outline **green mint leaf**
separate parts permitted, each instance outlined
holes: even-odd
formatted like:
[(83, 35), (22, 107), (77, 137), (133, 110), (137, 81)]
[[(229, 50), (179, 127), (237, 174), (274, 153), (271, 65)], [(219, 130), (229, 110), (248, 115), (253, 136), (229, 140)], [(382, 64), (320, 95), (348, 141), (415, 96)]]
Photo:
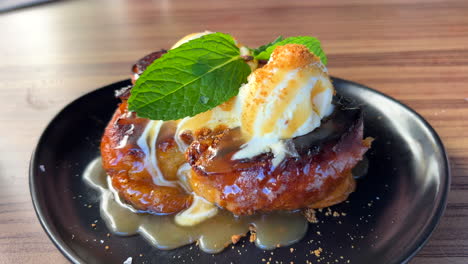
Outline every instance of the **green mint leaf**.
[(253, 56), (255, 57), (257, 56), (271, 46), (272, 46), (281, 41), (285, 39), (281, 36), (280, 36), (272, 42), (261, 46), (256, 49), (253, 50)]
[(155, 120), (175, 120), (207, 111), (226, 101), (237, 94), (242, 83), (245, 83), (251, 70), (241, 57), (239, 49), (231, 36), (220, 33), (212, 33), (190, 41), (172, 50), (153, 62), (138, 79), (131, 91), (131, 95), (128, 101), (130, 110), (136, 112), (138, 116)]
[[(300, 36), (296, 37), (290, 37), (276, 42), (276, 39), (273, 43), (273, 45), (270, 45), (265, 49), (257, 54), (254, 54), (255, 59), (264, 60), (268, 60), (270, 57), (274, 49), (278, 46), (289, 44), (300, 44), (304, 45), (313, 53), (320, 58), (322, 63), (325, 65), (327, 64), (327, 58), (324, 52), (321, 47), (320, 41), (314, 37), (306, 36)], [(258, 48), (257, 50), (263, 47)]]

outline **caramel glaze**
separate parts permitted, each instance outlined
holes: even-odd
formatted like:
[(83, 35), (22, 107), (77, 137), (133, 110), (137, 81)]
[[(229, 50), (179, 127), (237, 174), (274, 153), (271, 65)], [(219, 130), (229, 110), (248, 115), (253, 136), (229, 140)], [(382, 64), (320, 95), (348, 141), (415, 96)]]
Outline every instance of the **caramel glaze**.
[[(148, 119), (138, 118), (135, 113), (129, 113), (125, 99), (120, 105), (105, 130), (101, 143), (101, 153), (103, 160), (103, 166), (109, 176), (111, 176), (113, 186), (124, 200), (133, 206), (137, 210), (160, 214), (170, 214), (178, 212), (188, 207), (191, 203), (191, 195), (187, 194), (181, 187), (159, 186), (154, 183), (152, 176), (148, 170), (150, 165), (144, 162), (145, 154), (143, 150), (139, 148), (136, 141), (142, 133), (148, 123)], [(183, 155), (172, 155), (175, 144), (173, 136), (164, 142), (160, 142), (159, 153), (166, 152), (161, 155), (167, 158), (165, 162), (175, 164), (180, 163), (180, 156), (183, 160)], [(122, 144), (125, 136), (127, 136), (126, 144)], [(172, 160), (171, 157), (175, 157), (179, 160)]]
[[(193, 135), (187, 131), (181, 136), (189, 146), (184, 156), (179, 150), (174, 140), (176, 126), (175, 122), (165, 122), (160, 131), (156, 144), (158, 164), (166, 180), (177, 180), (177, 170), (186, 160), (192, 167), (192, 172), (188, 183), (195, 193), (214, 203), (238, 215), (251, 214), (257, 211), (294, 210), (305, 208), (323, 208), (344, 201), (355, 188), (355, 183), (350, 171), (362, 157), (370, 146), (371, 139), (362, 140), (363, 121), (359, 110), (343, 110), (338, 108), (319, 128), (308, 134), (289, 141), (298, 152), (298, 156), (289, 156), (275, 168), (271, 165), (272, 153), (263, 154), (248, 160), (231, 160), (232, 155), (245, 143), (239, 128), (229, 129), (220, 126), (213, 130), (202, 129)], [(155, 184), (147, 167), (152, 165), (145, 163), (145, 153), (136, 143), (148, 123), (147, 119), (138, 118), (134, 113), (129, 113), (126, 101), (127, 92), (121, 92), (123, 100), (106, 129), (101, 144), (101, 150), (104, 168), (112, 180), (113, 186), (124, 200), (138, 210), (159, 214), (172, 214), (187, 208), (191, 203), (191, 196), (180, 187), (160, 186)], [(119, 146), (126, 135), (127, 139), (124, 145)]]
[[(305, 208), (322, 208), (344, 201), (355, 188), (355, 183), (350, 171), (362, 157), (370, 146), (372, 139), (362, 140), (363, 132), (363, 123), (360, 111), (337, 109), (319, 128), (308, 134), (291, 140), (299, 155), (288, 157), (275, 168), (271, 166), (272, 154), (268, 153), (246, 160), (232, 161), (231, 157), (245, 142), (238, 129), (229, 130), (221, 126), (213, 130), (203, 129), (193, 134), (187, 131), (180, 136), (190, 146), (184, 156), (178, 149), (174, 140), (175, 122), (165, 122), (158, 137), (156, 149), (159, 167), (167, 180), (176, 180), (177, 168), (187, 160), (193, 169), (188, 183), (195, 193), (238, 215), (251, 214), (257, 211), (290, 210)], [(145, 153), (136, 143), (149, 121), (138, 117), (133, 113), (129, 113), (126, 101), (129, 95), (131, 87), (127, 87), (115, 94), (123, 100), (105, 130), (101, 145), (101, 151), (104, 168), (112, 180), (112, 184), (123, 200), (138, 210), (157, 214), (172, 214), (187, 208), (191, 203), (192, 197), (180, 187), (159, 186), (154, 183), (147, 167), (152, 165), (144, 163)], [(156, 59), (162, 56), (166, 51), (162, 50), (145, 56), (134, 65), (132, 83)], [(127, 135), (126, 145), (121, 144)]]
[(195, 134), (195, 139), (190, 145), (186, 153), (186, 157), (192, 169), (190, 184), (194, 192), (208, 200), (238, 215), (251, 214), (258, 211), (293, 210), (304, 208), (319, 208), (329, 206), (344, 201), (355, 188), (355, 183), (350, 170), (360, 161), (370, 145), (372, 139), (363, 139), (363, 122), (361, 113), (357, 110), (344, 110), (338, 109), (321, 127), (308, 134), (291, 140), (300, 155), (288, 157), (275, 168), (271, 162), (273, 158), (271, 154), (263, 154), (248, 160), (231, 160), (231, 156), (240, 148), (243, 143), (239, 129), (231, 130), (219, 127), (212, 131), (206, 129)]

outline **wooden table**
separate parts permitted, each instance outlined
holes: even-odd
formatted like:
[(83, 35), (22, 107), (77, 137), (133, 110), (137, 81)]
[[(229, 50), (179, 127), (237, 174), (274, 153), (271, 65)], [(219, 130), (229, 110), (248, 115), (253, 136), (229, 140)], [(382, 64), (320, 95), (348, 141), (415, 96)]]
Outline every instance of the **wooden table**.
[(28, 186), (28, 164), (31, 153), (43, 129), (58, 111), (74, 99), (96, 88), (128, 77), (131, 64), (138, 58), (156, 49), (170, 46), (180, 37), (191, 32), (210, 30), (230, 33), (246, 44), (253, 47), (273, 40), (276, 36), (313, 35), (320, 39), (329, 57), (329, 71), (332, 75), (362, 83), (386, 93), (408, 105), (423, 115), (437, 131), (442, 138), (450, 156), (453, 176), (449, 201), (444, 217), (428, 243), (411, 263), (468, 263), (468, 0), (408, 0), (294, 1), (240, 0), (231, 2), (214, 0), (182, 1), (75, 1), (59, 2), (0, 14), (0, 27), (2, 31), (0, 43), (0, 93), (3, 105), (0, 117), (0, 263), (67, 263), (65, 259), (49, 240), (40, 226), (32, 207)]

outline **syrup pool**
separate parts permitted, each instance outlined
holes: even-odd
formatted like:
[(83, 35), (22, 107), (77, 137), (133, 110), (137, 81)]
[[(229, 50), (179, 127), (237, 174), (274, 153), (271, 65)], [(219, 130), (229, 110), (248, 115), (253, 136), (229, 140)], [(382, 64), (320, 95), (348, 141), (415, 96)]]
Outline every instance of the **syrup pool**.
[(273, 249), (279, 246), (288, 246), (300, 240), (307, 233), (308, 222), (300, 212), (276, 212), (237, 217), (228, 211), (222, 209), (214, 216), (194, 226), (183, 226), (177, 225), (174, 219), (176, 215), (156, 215), (139, 212), (122, 202), (110, 184), (109, 178), (102, 167), (101, 158), (97, 158), (88, 165), (83, 176), (86, 182), (93, 188), (100, 192), (100, 213), (108, 228), (116, 235), (126, 236), (140, 234), (151, 244), (159, 249), (172, 249), (193, 243), (197, 241), (201, 250), (208, 253), (218, 253), (231, 244), (233, 236), (243, 236), (248, 234), (250, 225), (255, 227), (256, 233), (255, 244), (262, 249)]

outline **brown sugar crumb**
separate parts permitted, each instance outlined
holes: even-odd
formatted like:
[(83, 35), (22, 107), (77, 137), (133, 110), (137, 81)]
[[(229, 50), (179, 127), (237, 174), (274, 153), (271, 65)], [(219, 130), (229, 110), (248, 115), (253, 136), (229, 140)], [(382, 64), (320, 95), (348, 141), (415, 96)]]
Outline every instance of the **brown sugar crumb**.
[(242, 235), (232, 235), (231, 238), (232, 243), (235, 244), (242, 238)]
[(202, 128), (201, 128), (195, 131), (195, 137), (199, 139), (203, 139), (209, 136), (209, 135), (214, 131), (208, 128), (204, 127)]
[(311, 252), (312, 253), (317, 257), (320, 257), (320, 253), (321, 254), (323, 250), (320, 246), (319, 248)]
[(290, 248), (290, 252), (293, 253), (294, 252), (294, 248)]
[(110, 233), (106, 233), (108, 234), (105, 236), (110, 237), (111, 236)]
[(293, 69), (305, 66), (315, 62), (320, 62), (320, 59), (311, 53), (305, 46), (298, 44), (287, 44), (283, 46), (278, 46), (273, 52), (271, 56), (271, 62), (267, 66), (271, 65), (272, 68), (276, 67), (288, 69)]
[(339, 213), (335, 211), (334, 213), (333, 211), (333, 217), (338, 217), (341, 215)]
[(106, 245), (105, 248), (105, 250), (109, 250), (110, 248), (110, 247)]
[(250, 225), (249, 228), (250, 232), (250, 236), (249, 240), (251, 243), (255, 242), (255, 241), (257, 237), (256, 230), (255, 226)]
[(193, 142), (194, 138), (192, 132), (188, 130), (186, 130), (181, 133), (179, 137), (180, 137), (180, 138), (184, 143), (189, 144)]
[(318, 221), (316, 217), (316, 211), (314, 209), (310, 208), (303, 210), (303, 214), (307, 220), (308, 222), (313, 223), (318, 223)]
[(95, 228), (96, 226), (96, 224), (94, 223), (90, 225), (92, 226), (91, 227)]

